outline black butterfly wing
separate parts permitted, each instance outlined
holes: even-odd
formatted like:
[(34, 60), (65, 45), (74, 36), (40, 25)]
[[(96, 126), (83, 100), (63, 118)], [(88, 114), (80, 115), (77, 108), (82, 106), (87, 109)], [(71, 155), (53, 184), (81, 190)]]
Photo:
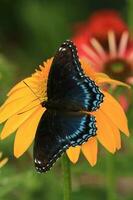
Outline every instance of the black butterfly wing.
[(48, 101), (46, 105), (47, 108), (54, 108), (64, 110), (78, 111), (81, 110), (93, 111), (97, 109), (99, 107), (103, 100), (103, 95), (100, 91), (98, 87), (90, 78), (85, 76), (82, 69), (77, 53), (76, 47), (74, 45), (71, 41), (66, 41), (66, 42), (61, 45), (61, 46), (58, 50), (53, 60), (50, 71), (48, 80), (47, 91)]
[(53, 110), (46, 110), (42, 117), (38, 127), (37, 132), (35, 137), (34, 150), (34, 159), (36, 170), (40, 172), (45, 172), (49, 170), (56, 161), (61, 155), (64, 152), (71, 146), (75, 146), (80, 145), (83, 143), (89, 139), (87, 138), (94, 136), (96, 133), (95, 118), (92, 116), (87, 114), (72, 112), (73, 113), (65, 112), (65, 113)]

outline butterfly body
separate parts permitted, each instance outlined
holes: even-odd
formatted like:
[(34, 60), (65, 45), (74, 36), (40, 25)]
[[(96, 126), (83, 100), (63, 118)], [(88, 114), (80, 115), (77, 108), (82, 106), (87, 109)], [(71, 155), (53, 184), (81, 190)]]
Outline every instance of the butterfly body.
[(85, 76), (78, 58), (76, 47), (74, 45), (71, 41), (65, 41), (58, 50), (53, 60), (49, 74), (47, 86), (47, 92), (48, 100), (42, 105), (46, 107), (46, 109), (40, 121), (37, 131), (35, 139), (34, 150), (34, 156), (35, 164), (37, 171), (41, 172), (45, 172), (49, 170), (55, 162), (70, 146), (74, 147), (82, 144), (92, 137), (96, 135), (96, 124), (95, 117), (88, 113), (98, 109), (103, 100), (103, 95), (100, 91), (98, 87), (91, 79)]

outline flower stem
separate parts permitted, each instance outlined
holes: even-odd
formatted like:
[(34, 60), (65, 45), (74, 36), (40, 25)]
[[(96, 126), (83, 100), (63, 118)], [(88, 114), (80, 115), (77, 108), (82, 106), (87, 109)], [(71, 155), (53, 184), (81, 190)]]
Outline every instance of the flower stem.
[(64, 193), (64, 200), (71, 200), (71, 175), (70, 162), (66, 154), (65, 153), (62, 157), (62, 163), (63, 177), (64, 181), (63, 183)]
[(106, 165), (107, 163), (106, 170), (106, 186), (107, 196), (107, 200), (115, 200), (117, 199), (116, 194), (116, 183), (115, 174), (114, 159), (113, 155), (109, 153), (107, 156), (107, 160)]

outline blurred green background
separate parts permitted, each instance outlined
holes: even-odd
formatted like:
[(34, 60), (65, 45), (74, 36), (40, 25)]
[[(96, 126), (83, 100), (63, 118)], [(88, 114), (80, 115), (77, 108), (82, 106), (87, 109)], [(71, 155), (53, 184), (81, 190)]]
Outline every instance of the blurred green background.
[[(83, 0), (65, 0), (60, 1), (58, 0), (37, 0), (39, 1), (29, 0), (25, 1), (21, 0), (16, 0), (12, 1), (8, 0), (0, 0), (0, 102), (2, 103), (8, 90), (15, 84), (23, 78), (30, 75), (38, 65), (42, 63), (47, 58), (52, 56), (60, 44), (66, 39), (71, 38), (73, 30), (73, 25), (77, 22), (86, 20), (94, 11), (105, 8), (112, 8), (119, 11), (132, 30), (133, 23), (132, 12), (132, 0), (128, 1), (124, 0)], [(133, 140), (131, 136), (130, 139), (123, 137), (123, 146), (122, 150), (112, 157), (112, 156), (101, 148), (99, 154), (98, 163), (95, 167), (91, 168), (87, 161), (81, 156), (80, 160), (76, 165), (72, 165), (72, 185), (73, 187), (72, 200), (88, 199), (99, 200), (107, 199), (107, 188), (113, 190), (112, 186), (107, 185), (113, 173), (114, 180), (114, 186), (116, 190), (115, 199), (129, 200), (133, 200)], [(54, 168), (47, 174), (37, 174), (34, 168), (32, 161), (31, 154), (27, 153), (21, 158), (17, 160), (12, 156), (14, 135), (5, 141), (0, 142), (0, 148), (4, 153), (4, 155), (9, 157), (9, 161), (6, 166), (0, 169), (0, 200), (39, 200), (59, 200), (63, 199), (62, 188), (62, 176), (60, 162), (59, 160)], [(132, 104), (129, 110), (128, 115), (130, 131), (132, 132), (133, 126), (132, 120), (133, 112)], [(110, 166), (107, 166), (107, 159), (111, 159)]]

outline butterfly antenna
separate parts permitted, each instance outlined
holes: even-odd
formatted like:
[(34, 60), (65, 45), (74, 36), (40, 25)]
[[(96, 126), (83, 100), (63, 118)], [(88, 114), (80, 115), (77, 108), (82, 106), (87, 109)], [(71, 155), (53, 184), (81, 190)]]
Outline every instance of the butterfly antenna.
[(26, 110), (17, 114), (18, 115), (22, 114), (31, 110), (41, 104), (38, 104), (34, 106), (29, 109)]
[(39, 98), (40, 103), (42, 103), (40, 99), (33, 90), (24, 80), (23, 82), (31, 91), (37, 98), (38, 100)]
[[(29, 88), (29, 86), (24, 80), (23, 82), (31, 91), (37, 98), (32, 101), (32, 102), (38, 100), (40, 101), (40, 104), (38, 104), (32, 107), (31, 108), (17, 114), (19, 115), (29, 111), (37, 106), (41, 104), (41, 106), (44, 102), (45, 101), (41, 101), (41, 100), (36, 94), (30, 86)], [(27, 107), (26, 105), (25, 109)]]

